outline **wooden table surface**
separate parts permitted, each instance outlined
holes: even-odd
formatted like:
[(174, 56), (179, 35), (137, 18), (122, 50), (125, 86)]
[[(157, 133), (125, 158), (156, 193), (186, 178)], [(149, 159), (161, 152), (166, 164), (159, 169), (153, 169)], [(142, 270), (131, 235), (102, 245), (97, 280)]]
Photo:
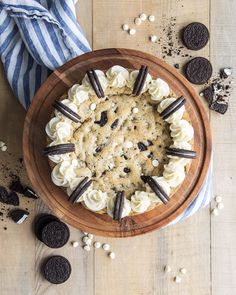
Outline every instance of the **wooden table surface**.
[[(236, 203), (234, 183), (236, 175), (236, 158), (235, 154), (236, 142), (236, 103), (234, 95), (236, 91), (234, 89), (227, 114), (223, 116), (211, 112), (210, 117), (213, 135), (214, 163), (213, 188), (215, 194), (223, 197), (225, 207), (218, 216), (211, 216), (209, 207), (203, 209), (192, 217), (173, 226), (139, 237), (123, 239), (110, 239), (95, 237), (102, 242), (109, 242), (117, 257), (114, 261), (110, 260), (102, 250), (86, 252), (80, 247), (73, 249), (69, 243), (61, 249), (55, 250), (50, 249), (38, 242), (32, 232), (32, 222), (37, 213), (48, 211), (40, 200), (30, 202), (25, 198), (21, 198), (20, 208), (29, 208), (30, 216), (24, 224), (18, 226), (5, 217), (8, 208), (0, 204), (0, 209), (4, 214), (0, 224), (0, 295), (37, 295), (72, 294), (95, 295), (199, 295), (236, 295)], [(204, 22), (209, 28), (211, 36), (210, 43), (201, 51), (193, 52), (193, 56), (201, 55), (210, 58), (216, 73), (220, 67), (229, 66), (236, 68), (236, 0), (122, 0), (118, 1), (106, 0), (80, 0), (76, 7), (79, 19), (94, 49), (110, 47), (123, 47), (139, 49), (161, 57), (163, 53), (163, 45), (151, 43), (148, 39), (149, 34), (163, 35), (163, 26), (176, 17), (175, 31), (192, 21)], [(19, 173), (22, 179), (27, 183), (27, 177), (19, 162), (22, 152), (21, 146), (22, 130), (25, 115), (24, 111), (13, 95), (8, 84), (1, 65), (0, 70), (0, 87), (1, 91), (0, 108), (0, 140), (7, 142), (8, 152), (0, 152), (0, 184), (7, 186), (9, 182), (7, 176), (11, 171)], [(51, 254), (63, 254), (72, 262), (73, 272), (69, 281), (59, 286), (50, 285), (40, 275), (40, 266), (44, 259)], [(119, 28), (126, 22), (131, 26), (134, 17), (143, 12), (156, 15), (155, 23), (146, 23), (137, 28), (137, 35), (130, 36)], [(180, 284), (173, 283), (173, 277), (177, 274), (180, 267), (185, 267), (188, 271)], [(175, 55), (165, 58), (171, 64), (182, 63), (190, 57), (180, 57)], [(71, 227), (71, 240), (81, 240), (82, 233)], [(167, 274), (162, 271), (165, 264), (172, 266), (172, 271)], [(215, 206), (213, 201), (211, 207)]]

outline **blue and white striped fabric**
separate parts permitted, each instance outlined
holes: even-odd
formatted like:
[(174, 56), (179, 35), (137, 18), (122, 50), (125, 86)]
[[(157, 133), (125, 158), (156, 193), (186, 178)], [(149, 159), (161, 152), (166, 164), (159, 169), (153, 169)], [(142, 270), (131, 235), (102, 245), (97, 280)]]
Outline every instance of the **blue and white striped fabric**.
[[(40, 86), (52, 71), (69, 60), (75, 57), (91, 50), (91, 49), (76, 19), (74, 3), (77, 1), (69, 0), (0, 0), (0, 54), (8, 80), (15, 94), (23, 105), (27, 110), (34, 95)], [(201, 191), (195, 200), (184, 213), (171, 223), (172, 224), (195, 213), (200, 208), (208, 204), (211, 198), (211, 168)]]
[(74, 57), (75, 57), (91, 50), (90, 46), (76, 20), (74, 1), (70, 0), (2, 0), (0, 3), (0, 54), (8, 80), (15, 94), (26, 109), (29, 107), (31, 100), (35, 93), (50, 73), (50, 72)]

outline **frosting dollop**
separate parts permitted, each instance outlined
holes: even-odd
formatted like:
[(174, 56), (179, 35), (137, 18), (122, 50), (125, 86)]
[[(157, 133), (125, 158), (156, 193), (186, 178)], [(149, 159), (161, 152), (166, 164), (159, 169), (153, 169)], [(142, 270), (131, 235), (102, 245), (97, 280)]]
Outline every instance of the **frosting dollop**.
[(50, 120), (45, 129), (47, 134), (51, 139), (55, 140), (59, 140), (62, 142), (64, 142), (72, 137), (73, 129), (70, 121), (66, 119), (67, 120), (62, 121), (62, 118), (56, 117), (55, 117)]
[(89, 99), (89, 89), (88, 85), (87, 87), (83, 85), (75, 84), (69, 89), (68, 94), (68, 98), (73, 102), (78, 105)]
[(89, 210), (96, 212), (102, 210), (107, 207), (107, 201), (108, 197), (106, 192), (102, 192), (101, 190), (91, 190), (84, 194), (83, 199), (84, 203)]
[(148, 208), (151, 204), (151, 199), (150, 201), (149, 194), (147, 192), (143, 191), (136, 191), (134, 195), (131, 196), (131, 207), (134, 212), (140, 213), (144, 213)]
[[(173, 123), (181, 120), (185, 111), (185, 106), (183, 106), (180, 108), (166, 119), (164, 120), (169, 123)], [(171, 98), (167, 98), (163, 100), (162, 100), (158, 106), (158, 109), (157, 109), (159, 113), (163, 112), (167, 107), (175, 101), (176, 101), (176, 98), (170, 97)]]
[(152, 82), (148, 85), (150, 95), (152, 100), (159, 101), (163, 99), (163, 97), (164, 97), (168, 96), (170, 92), (169, 85), (163, 80), (159, 78), (155, 80), (150, 81)]
[(181, 162), (177, 161), (175, 161), (172, 159), (171, 159), (168, 164), (164, 165), (164, 169), (163, 174), (164, 178), (166, 179), (168, 183), (171, 188), (174, 188), (181, 184), (184, 180), (185, 176), (185, 171), (184, 167)]
[[(111, 196), (108, 201), (107, 204), (107, 211), (108, 215), (112, 217), (113, 219), (113, 215), (115, 200), (115, 196)], [(122, 213), (122, 216), (121, 217), (123, 218), (129, 215), (131, 211), (131, 204), (129, 200), (125, 198), (124, 201), (124, 205)]]
[[(132, 89), (133, 89), (135, 81), (136, 81), (139, 71), (137, 70), (135, 70), (129, 73), (129, 77), (127, 81), (127, 87), (131, 88)], [(142, 93), (146, 92), (148, 89), (149, 84), (152, 80), (152, 78), (150, 74), (148, 73), (144, 84), (141, 92)]]
[(187, 142), (193, 139), (194, 134), (194, 130), (192, 126), (188, 121), (184, 120), (180, 120), (180, 121), (172, 123), (170, 126), (171, 133), (171, 137), (172, 137), (174, 142)]
[(113, 87), (121, 88), (125, 86), (126, 86), (127, 81), (129, 78), (129, 74), (128, 70), (124, 68), (121, 66), (116, 65), (116, 66), (111, 67), (106, 73), (106, 74), (108, 81), (109, 85)]
[[(99, 70), (95, 70), (95, 72), (97, 76), (103, 90), (104, 91), (106, 90), (108, 86), (108, 82), (106, 77), (103, 71)], [(87, 88), (89, 92), (94, 93), (94, 91), (91, 85), (88, 77), (87, 75), (87, 73), (82, 81), (82, 85)]]
[(75, 168), (72, 164), (71, 161), (63, 161), (55, 166), (52, 171), (51, 176), (53, 183), (57, 185), (58, 186), (63, 186), (68, 187), (70, 182), (71, 181), (76, 178), (76, 175)]

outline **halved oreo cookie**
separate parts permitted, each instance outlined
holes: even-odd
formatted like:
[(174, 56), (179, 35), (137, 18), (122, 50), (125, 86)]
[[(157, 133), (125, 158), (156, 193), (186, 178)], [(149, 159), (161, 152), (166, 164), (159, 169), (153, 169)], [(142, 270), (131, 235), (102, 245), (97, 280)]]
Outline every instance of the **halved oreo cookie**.
[(161, 201), (165, 204), (169, 201), (169, 197), (168, 196), (157, 182), (150, 176), (148, 176), (142, 175), (141, 178), (144, 182), (148, 184), (153, 191)]
[(160, 115), (163, 119), (164, 120), (166, 119), (179, 109), (184, 105), (186, 101), (184, 97), (181, 96), (172, 103), (164, 110), (160, 113)]
[(45, 279), (51, 283), (55, 284), (59, 284), (63, 283), (68, 280), (71, 274), (71, 266), (69, 262), (65, 257), (57, 255), (58, 256), (52, 256), (46, 260), (46, 261), (43, 265), (42, 270), (44, 274)]
[(92, 180), (88, 180), (90, 179), (87, 177), (85, 177), (78, 185), (74, 191), (73, 191), (68, 200), (70, 202), (74, 204), (83, 194), (89, 187), (92, 183)]
[(54, 107), (54, 108), (65, 116), (70, 119), (76, 123), (78, 123), (79, 122), (81, 118), (80, 117), (77, 113), (72, 110), (67, 106), (61, 102), (57, 100), (51, 105)]
[(73, 143), (68, 143), (64, 144), (60, 144), (52, 146), (45, 147), (43, 151), (44, 155), (48, 156), (49, 155), (58, 155), (63, 154), (70, 153), (75, 151), (75, 147)]
[(9, 215), (14, 222), (18, 224), (20, 224), (24, 222), (27, 218), (29, 216), (29, 212), (25, 210), (21, 209), (16, 209), (12, 211), (11, 211)]
[(87, 71), (87, 75), (90, 83), (92, 87), (98, 98), (104, 97), (105, 95), (101, 85), (98, 77), (94, 69), (90, 69), (92, 70)]
[(59, 220), (56, 216), (49, 214), (40, 214), (40, 215), (36, 217), (36, 220), (34, 224), (34, 231), (37, 238), (41, 241), (42, 241), (41, 236), (43, 228), (49, 223), (53, 221), (59, 221)]
[(146, 80), (148, 72), (148, 67), (143, 65), (142, 65), (139, 71), (138, 75), (134, 84), (133, 93), (133, 94), (137, 96), (141, 94), (142, 90)]
[(196, 152), (191, 150), (182, 149), (176, 148), (167, 147), (166, 150), (166, 154), (170, 156), (173, 156), (182, 158), (195, 159), (196, 157)]
[(70, 232), (68, 226), (62, 222), (58, 221), (51, 221), (44, 226), (41, 232), (41, 235), (40, 240), (46, 245), (51, 248), (60, 248), (65, 245), (68, 241), (70, 236)]
[(206, 46), (207, 43), (209, 39), (209, 32), (207, 28), (204, 24), (197, 22), (193, 22), (186, 26), (183, 30), (182, 38), (183, 42), (188, 49), (195, 50), (199, 50)]
[(125, 199), (124, 193), (123, 191), (119, 191), (116, 196), (114, 207), (113, 214), (113, 219), (116, 220), (121, 221), (122, 217), (122, 214), (124, 206), (124, 197)]
[(212, 67), (211, 63), (205, 58), (203, 57), (196, 57), (189, 61), (186, 66), (185, 71), (186, 78), (192, 83), (198, 85), (204, 84), (205, 83), (211, 78), (213, 70)]

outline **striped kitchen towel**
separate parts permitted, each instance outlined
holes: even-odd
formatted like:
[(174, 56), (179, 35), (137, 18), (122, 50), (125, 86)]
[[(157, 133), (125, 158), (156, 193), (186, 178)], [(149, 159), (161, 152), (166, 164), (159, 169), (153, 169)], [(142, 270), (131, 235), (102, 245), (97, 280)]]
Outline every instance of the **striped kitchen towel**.
[(75, 7), (74, 5), (76, 1), (68, 0), (1, 0), (0, 5), (0, 54), (8, 80), (15, 94), (23, 105), (27, 110), (34, 95), (40, 86), (52, 71), (69, 60), (75, 57), (91, 50), (90, 46), (76, 20)]
[[(15, 94), (23, 105), (27, 110), (34, 95), (40, 86), (52, 71), (69, 60), (75, 57), (91, 50), (90, 46), (77, 22), (74, 5), (76, 1), (68, 0), (0, 0), (0, 54), (8, 80)], [(211, 168), (201, 191), (193, 202), (186, 211), (173, 222), (174, 223), (193, 214), (200, 208), (208, 204), (211, 198)]]

